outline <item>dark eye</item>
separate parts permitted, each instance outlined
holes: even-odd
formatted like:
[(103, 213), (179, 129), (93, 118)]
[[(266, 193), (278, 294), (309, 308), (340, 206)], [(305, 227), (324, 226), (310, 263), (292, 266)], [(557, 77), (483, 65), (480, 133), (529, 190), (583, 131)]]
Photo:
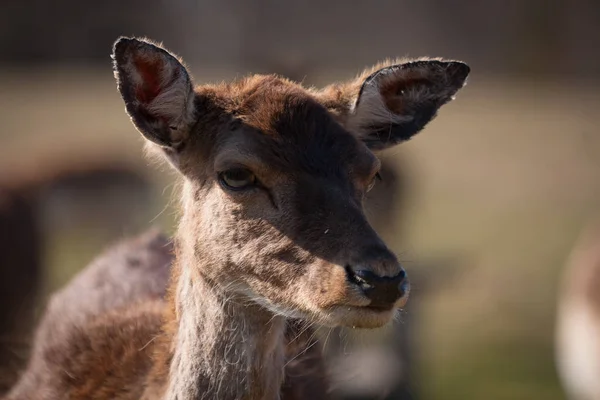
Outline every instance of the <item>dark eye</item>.
[(225, 187), (232, 190), (241, 190), (249, 188), (254, 186), (256, 182), (256, 178), (254, 174), (249, 170), (244, 168), (234, 168), (220, 173), (219, 176), (220, 183)]

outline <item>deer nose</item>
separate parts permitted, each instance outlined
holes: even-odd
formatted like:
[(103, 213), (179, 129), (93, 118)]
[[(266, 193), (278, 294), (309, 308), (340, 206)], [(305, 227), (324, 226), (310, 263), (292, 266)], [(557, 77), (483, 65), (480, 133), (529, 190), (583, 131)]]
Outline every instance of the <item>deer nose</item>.
[(372, 271), (367, 269), (357, 269), (347, 266), (346, 269), (348, 280), (359, 287), (367, 298), (371, 300), (369, 307), (384, 309), (391, 309), (396, 303), (400, 299), (408, 295), (410, 285), (405, 270), (400, 267), (400, 272), (396, 275), (391, 277), (378, 275)]

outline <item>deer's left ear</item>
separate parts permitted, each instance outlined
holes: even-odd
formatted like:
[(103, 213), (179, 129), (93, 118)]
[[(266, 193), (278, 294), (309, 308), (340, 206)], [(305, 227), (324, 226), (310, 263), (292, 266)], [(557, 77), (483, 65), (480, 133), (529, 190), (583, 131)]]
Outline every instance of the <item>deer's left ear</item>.
[(346, 120), (346, 127), (357, 134), (372, 150), (380, 150), (407, 140), (423, 129), (426, 124), (433, 119), (441, 106), (450, 101), (459, 89), (465, 84), (470, 68), (462, 62), (433, 60), (419, 60), (385, 67), (375, 71), (362, 80), (362, 84), (349, 86), (360, 89)]

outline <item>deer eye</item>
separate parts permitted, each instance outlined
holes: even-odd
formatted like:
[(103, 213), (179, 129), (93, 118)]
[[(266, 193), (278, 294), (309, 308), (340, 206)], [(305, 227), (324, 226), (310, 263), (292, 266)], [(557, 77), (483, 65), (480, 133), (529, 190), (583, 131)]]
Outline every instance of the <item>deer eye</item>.
[(254, 186), (256, 183), (256, 178), (254, 174), (249, 170), (244, 168), (234, 168), (221, 172), (219, 175), (219, 180), (222, 186), (228, 189), (233, 190), (240, 190), (247, 189)]

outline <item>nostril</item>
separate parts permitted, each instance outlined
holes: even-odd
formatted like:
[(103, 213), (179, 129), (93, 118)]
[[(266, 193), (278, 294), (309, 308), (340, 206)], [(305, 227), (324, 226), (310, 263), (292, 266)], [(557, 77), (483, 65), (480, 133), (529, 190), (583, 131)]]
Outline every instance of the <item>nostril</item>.
[(406, 276), (406, 272), (402, 267), (400, 271), (394, 278), (396, 280), (403, 280)]
[(362, 270), (354, 271), (348, 264), (345, 268), (348, 280), (362, 288), (363, 290), (367, 290), (373, 288), (373, 284), (375, 280), (377, 276), (370, 271), (366, 270)]
[(403, 281), (406, 277), (406, 272), (402, 267), (397, 275), (391, 277), (385, 276), (380, 276), (376, 274), (370, 270), (363, 269), (359, 270), (355, 270), (348, 265), (345, 267), (348, 279), (354, 283), (366, 283), (371, 284), (387, 282), (387, 283), (398, 282)]
[(370, 307), (388, 308), (392, 307), (395, 302), (401, 297), (407, 294), (409, 287), (406, 271), (402, 269), (393, 277), (380, 276), (371, 271), (366, 269), (355, 270), (348, 265), (345, 268), (348, 281), (360, 287), (364, 293), (371, 301)]
[(374, 282), (380, 278), (375, 274), (371, 271), (367, 270), (359, 270), (354, 272), (354, 273), (357, 278), (366, 282)]
[(355, 270), (351, 267), (348, 264), (345, 268), (348, 280), (360, 286), (367, 286), (372, 287), (376, 285), (389, 284), (399, 284), (404, 281), (406, 277), (406, 273), (404, 269), (401, 269), (399, 273), (395, 276), (391, 277), (379, 276), (373, 272), (369, 270)]

